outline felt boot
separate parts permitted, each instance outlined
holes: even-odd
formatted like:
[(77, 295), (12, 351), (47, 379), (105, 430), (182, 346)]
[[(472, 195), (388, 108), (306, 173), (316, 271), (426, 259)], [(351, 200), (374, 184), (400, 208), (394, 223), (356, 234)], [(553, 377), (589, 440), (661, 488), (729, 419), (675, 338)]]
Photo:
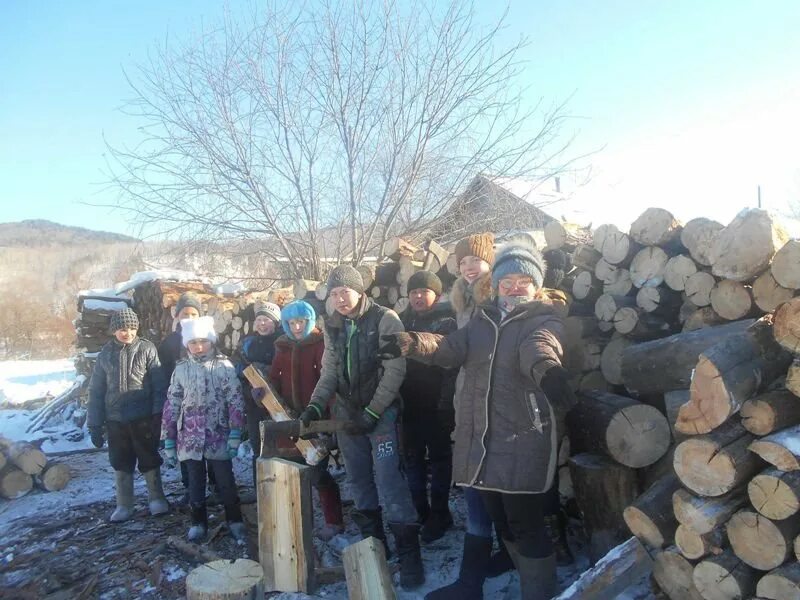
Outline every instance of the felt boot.
[(133, 473), (128, 473), (120, 471), (115, 471), (116, 508), (112, 513), (110, 517), (110, 522), (121, 522), (130, 519), (133, 515), (134, 500), (133, 491)]
[(390, 524), (390, 529), (394, 536), (400, 567), (400, 582), (402, 587), (407, 589), (419, 586), (424, 582), (425, 577), (420, 553), (419, 534), (420, 527), (416, 523), (410, 524), (396, 524)]
[(191, 520), (192, 524), (188, 531), (188, 539), (191, 541), (195, 541), (199, 542), (204, 540), (207, 534), (208, 527), (207, 516), (207, 509), (205, 504), (191, 504)]
[(574, 558), (567, 542), (566, 529), (566, 518), (559, 510), (559, 514), (548, 515), (544, 517), (545, 526), (548, 536), (551, 540), (555, 553), (558, 566), (568, 566), (574, 563)]
[(502, 539), (503, 538), (498, 537), (498, 543), (499, 547), (498, 551), (491, 556), (487, 569), (487, 578), (493, 578), (501, 575), (514, 569), (514, 564)]
[(556, 556), (554, 552), (544, 557), (538, 558), (525, 557), (521, 555), (515, 543), (504, 540), (519, 575), (522, 600), (550, 600), (556, 594), (557, 582), (557, 575)]
[(489, 562), (492, 545), (492, 539), (467, 533), (464, 539), (462, 560), (458, 578), (455, 582), (431, 592), (425, 596), (425, 600), (483, 600), (483, 586), (486, 576), (486, 569)]
[(148, 493), (149, 508), (150, 514), (154, 516), (161, 515), (168, 513), (170, 508), (163, 491), (160, 469), (156, 468), (143, 474), (147, 485)]

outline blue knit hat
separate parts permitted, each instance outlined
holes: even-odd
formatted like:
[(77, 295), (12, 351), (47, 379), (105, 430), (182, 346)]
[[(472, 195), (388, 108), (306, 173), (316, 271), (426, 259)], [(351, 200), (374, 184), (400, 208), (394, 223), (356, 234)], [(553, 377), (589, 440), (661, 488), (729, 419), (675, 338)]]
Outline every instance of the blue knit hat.
[(546, 263), (540, 251), (531, 243), (527, 243), (523, 240), (516, 241), (503, 247), (496, 253), (495, 260), (492, 270), (492, 285), (494, 289), (498, 288), (500, 280), (509, 275), (514, 274), (528, 275), (532, 278), (537, 288), (542, 288), (546, 269)]
[(307, 302), (301, 300), (288, 303), (281, 311), (281, 323), (284, 331), (290, 339), (295, 339), (289, 324), (290, 319), (307, 319), (306, 327), (303, 333), (303, 338), (305, 338), (312, 332), (316, 325), (316, 313), (313, 307)]

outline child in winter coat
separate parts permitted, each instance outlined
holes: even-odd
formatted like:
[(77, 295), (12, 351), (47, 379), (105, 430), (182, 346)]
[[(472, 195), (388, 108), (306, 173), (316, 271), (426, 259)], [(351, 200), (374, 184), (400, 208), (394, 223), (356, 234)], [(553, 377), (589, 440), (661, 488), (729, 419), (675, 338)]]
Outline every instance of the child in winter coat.
[[(325, 347), (323, 334), (316, 326), (316, 312), (310, 304), (304, 301), (295, 301), (284, 307), (281, 312), (282, 329), (285, 333), (275, 343), (276, 352), (269, 374), (269, 380), (291, 414), (298, 415), (307, 407), (320, 375), (323, 355)], [(317, 530), (317, 538), (329, 539), (343, 530), (343, 519), (339, 487), (327, 469), (328, 457), (313, 467), (312, 483), (319, 495), (326, 526)], [(296, 462), (304, 462), (293, 442), (287, 438), (276, 443), (280, 455)]]
[(117, 505), (110, 518), (112, 522), (125, 521), (133, 515), (133, 471), (137, 464), (147, 483), (149, 498), (149, 509), (152, 515), (167, 513), (169, 507), (163, 492), (160, 474), (161, 459), (158, 453), (158, 439), (153, 423), (160, 415), (166, 387), (155, 347), (152, 343), (137, 336), (139, 322), (136, 314), (130, 307), (112, 314), (110, 326), (115, 338), (107, 343), (99, 353), (90, 382), (87, 420), (92, 442), (98, 448), (103, 446), (107, 433), (110, 462), (115, 471), (116, 495)]
[(234, 538), (243, 542), (245, 533), (239, 499), (232, 467), (232, 458), (236, 456), (241, 439), (241, 430), (244, 425), (244, 410), (241, 388), (233, 366), (215, 347), (216, 335), (211, 316), (181, 321), (182, 339), (189, 355), (176, 365), (169, 388), (163, 414), (161, 435), (168, 460), (174, 466), (176, 459), (185, 461), (189, 476), (189, 489), (192, 525), (188, 534), (189, 540), (203, 540), (207, 533), (207, 516), (205, 492), (206, 464), (214, 471), (229, 528)]

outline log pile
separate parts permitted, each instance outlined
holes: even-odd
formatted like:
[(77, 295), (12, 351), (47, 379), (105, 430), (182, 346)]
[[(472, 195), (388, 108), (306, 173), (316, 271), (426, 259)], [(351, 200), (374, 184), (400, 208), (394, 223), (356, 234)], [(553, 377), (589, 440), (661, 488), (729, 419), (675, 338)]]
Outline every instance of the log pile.
[(62, 463), (49, 461), (43, 451), (35, 445), (27, 442), (16, 442), (0, 436), (0, 497), (10, 500), (16, 499), (25, 495), (33, 489), (34, 484), (45, 491), (58, 491), (64, 488), (70, 480), (71, 475), (68, 466)]

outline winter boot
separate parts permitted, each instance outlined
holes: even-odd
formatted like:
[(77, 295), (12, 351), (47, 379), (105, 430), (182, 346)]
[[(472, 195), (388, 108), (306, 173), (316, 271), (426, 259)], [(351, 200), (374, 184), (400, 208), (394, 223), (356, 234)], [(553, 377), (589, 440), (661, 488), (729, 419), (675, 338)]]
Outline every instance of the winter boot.
[(545, 526), (548, 536), (552, 542), (555, 553), (558, 566), (568, 566), (574, 563), (574, 558), (568, 544), (566, 534), (566, 518), (559, 510), (559, 514), (547, 515), (544, 518)]
[(116, 508), (112, 513), (110, 517), (110, 522), (121, 522), (130, 519), (133, 515), (134, 502), (133, 489), (133, 473), (129, 473), (120, 471), (115, 471)]
[(492, 555), (489, 561), (487, 569), (487, 578), (493, 578), (501, 575), (514, 569), (514, 564), (510, 556), (502, 538), (498, 536), (498, 544), (499, 548), (497, 552)]
[(244, 523), (240, 521), (236, 522), (230, 522), (229, 520), (228, 525), (231, 535), (237, 542), (241, 543), (245, 543), (247, 539), (247, 534), (246, 529)]
[(192, 525), (189, 530), (187, 538), (191, 541), (200, 541), (204, 540), (207, 534), (208, 527), (207, 522), (207, 509), (205, 504), (191, 504), (191, 519)]
[(549, 600), (556, 595), (557, 581), (557, 569), (555, 552), (543, 558), (534, 558), (522, 556), (515, 543), (505, 540), (506, 546), (519, 574), (521, 593), (521, 600)]
[(422, 527), (420, 536), (423, 542), (429, 543), (439, 539), (444, 536), (445, 532), (453, 525), (453, 518), (448, 508), (443, 510), (432, 510)]
[(143, 474), (148, 488), (149, 512), (154, 516), (165, 514), (169, 512), (169, 505), (164, 494), (159, 467)]
[(343, 519), (340, 493), (338, 485), (333, 485), (321, 486), (317, 488), (324, 518), (325, 524), (316, 531), (316, 536), (323, 541), (328, 541), (336, 535), (343, 532)]
[(400, 566), (400, 583), (402, 587), (407, 589), (419, 586), (424, 582), (425, 577), (420, 553), (419, 534), (420, 527), (416, 524), (396, 524), (389, 524), (394, 537)]
[(467, 533), (464, 538), (463, 555), (458, 579), (453, 583), (433, 591), (425, 596), (425, 600), (483, 600), (483, 586), (486, 576), (486, 569), (490, 558), (492, 539)]
[(388, 545), (382, 519), (382, 512), (380, 508), (375, 510), (352, 510), (351, 515), (353, 521), (359, 529), (363, 539), (370, 537), (374, 537), (382, 542), (384, 546), (387, 560), (391, 557), (391, 552)]

